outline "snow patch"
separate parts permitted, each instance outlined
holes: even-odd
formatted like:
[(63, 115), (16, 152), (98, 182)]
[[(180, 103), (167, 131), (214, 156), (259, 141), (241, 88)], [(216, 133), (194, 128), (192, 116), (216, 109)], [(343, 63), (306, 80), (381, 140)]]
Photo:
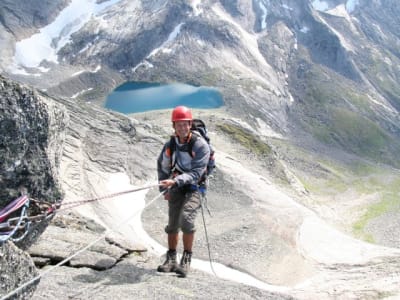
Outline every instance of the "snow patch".
[(96, 73), (100, 70), (101, 70), (101, 65), (97, 65), (95, 69), (91, 70), (81, 70), (76, 72), (71, 75), (71, 77), (74, 77), (79, 75), (85, 72)]
[(287, 10), (291, 11), (294, 9), (285, 4), (282, 4), (281, 7)]
[(346, 9), (344, 5), (345, 4), (341, 4), (325, 12), (334, 16), (343, 17), (349, 20), (350, 18)]
[(312, 5), (315, 10), (322, 11), (324, 12), (329, 9), (329, 7), (328, 3), (322, 0), (314, 0), (313, 2), (312, 0)]
[(136, 72), (137, 69), (142, 66), (150, 68), (154, 66), (146, 60), (148, 59), (160, 52), (163, 53), (168, 54), (172, 52), (173, 51), (170, 47), (173, 45), (173, 41), (176, 39), (180, 32), (181, 28), (185, 23), (179, 23), (170, 34), (165, 42), (159, 47), (154, 49), (145, 59), (145, 60), (139, 63), (133, 68), (132, 67), (132, 72)]
[(346, 10), (351, 14), (359, 4), (359, 0), (348, 0), (346, 3)]
[(172, 43), (176, 38), (179, 35), (182, 25), (184, 25), (184, 23), (179, 23), (170, 34), (168, 38), (160, 47), (155, 49), (146, 57), (147, 59), (155, 55), (162, 50), (166, 50), (168, 45), (172, 44)]
[(153, 68), (154, 66), (154, 65), (147, 61), (143, 61), (145, 62), (142, 62), (138, 64), (133, 68), (132, 67), (132, 72), (136, 72), (137, 69), (142, 66), (146, 68)]
[(194, 16), (199, 16), (203, 11), (203, 10), (199, 8), (201, 4), (202, 0), (192, 0), (191, 5), (193, 9), (194, 13)]
[(93, 88), (89, 88), (84, 90), (83, 90), (77, 93), (72, 96), (71, 95), (71, 99), (74, 99), (83, 94), (86, 92), (93, 90)]
[(198, 39), (195, 41), (202, 47), (206, 46), (205, 45), (205, 44), (202, 40)]
[[(94, 15), (98, 14), (108, 7), (117, 3), (121, 0), (113, 0), (107, 1), (97, 4), (97, 0), (72, 0), (69, 6), (63, 9), (54, 21), (50, 24), (40, 29), (39, 33), (35, 34), (28, 38), (16, 43), (16, 47), (12, 65), (9, 67), (11, 72), (15, 74), (22, 74), (25, 68), (37, 68), (44, 60), (58, 64), (58, 59), (57, 52), (69, 42), (71, 35), (81, 29)], [(30, 74), (25, 71), (25, 74)]]
[(95, 69), (89, 72), (93, 73), (96, 73), (101, 70), (101, 65), (97, 65)]
[(82, 71), (78, 71), (72, 74), (71, 77), (74, 77), (79, 75), (85, 72), (85, 70), (80, 70)]
[(311, 30), (306, 26), (303, 26), (300, 30), (302, 33), (307, 33)]
[(266, 23), (267, 13), (268, 13), (267, 8), (265, 4), (262, 0), (258, 0), (258, 3), (260, 8), (262, 12), (261, 19), (261, 28), (263, 31), (266, 27)]

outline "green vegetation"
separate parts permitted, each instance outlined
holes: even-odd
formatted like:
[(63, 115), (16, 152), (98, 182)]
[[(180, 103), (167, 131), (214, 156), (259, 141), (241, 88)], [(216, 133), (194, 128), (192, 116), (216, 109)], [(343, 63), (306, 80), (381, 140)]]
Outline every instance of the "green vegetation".
[[(294, 158), (294, 165), (292, 165), (292, 170), (315, 201), (322, 204), (339, 199), (346, 202), (350, 210), (357, 214), (360, 218), (353, 220), (346, 220), (351, 222), (350, 229), (354, 236), (369, 242), (375, 242), (373, 235), (366, 232), (367, 225), (373, 220), (383, 216), (388, 212), (400, 212), (400, 173), (398, 170), (368, 161), (356, 158), (350, 162), (335, 160), (328, 156), (324, 156), (321, 154), (315, 155), (283, 141), (279, 141), (278, 148), (284, 148), (289, 157)], [(357, 200), (353, 205), (353, 200)]]
[(85, 101), (95, 101), (98, 99), (102, 99), (106, 98), (103, 96), (108, 94), (107, 93), (109, 92), (102, 88), (94, 88), (90, 90), (88, 90), (84, 92), (78, 96), (78, 99), (81, 99)]
[(328, 110), (328, 115), (331, 121), (324, 126), (314, 129), (316, 136), (321, 140), (327, 143), (338, 143), (345, 149), (352, 152), (370, 157), (376, 160), (380, 159), (381, 151), (385, 151), (386, 145), (391, 142), (389, 136), (375, 123), (349, 110), (341, 108), (330, 107)]
[[(398, 84), (400, 74), (396, 73), (395, 69), (390, 65), (384, 61), (374, 57), (372, 54), (367, 61), (368, 63), (365, 69), (365, 71), (370, 78), (372, 78), (372, 81), (378, 85), (378, 86), (390, 100), (400, 106), (400, 88)], [(395, 65), (397, 61), (398, 63), (398, 58), (393, 56), (391, 53), (387, 52), (385, 54)]]
[[(231, 77), (228, 73), (221, 69), (217, 68), (212, 68), (204, 70), (198, 70), (194, 73), (189, 70), (186, 72), (178, 74), (174, 74), (173, 78), (176, 78), (176, 82), (183, 82), (191, 85), (198, 86), (203, 86), (218, 87), (220, 84), (222, 79), (228, 82), (234, 81), (233, 77)], [(162, 80), (158, 82), (163, 82), (166, 80)], [(155, 82), (154, 78), (151, 79)]]
[[(367, 95), (361, 92), (341, 77), (321, 68), (314, 68), (305, 75), (305, 80), (307, 83), (305, 90), (304, 101), (298, 103), (301, 114), (300, 122), (305, 130), (309, 132), (317, 139), (325, 144), (330, 145), (376, 162), (380, 162), (396, 166), (400, 166), (400, 160), (397, 154), (400, 150), (400, 142), (394, 138), (376, 121), (380, 118), (371, 107), (371, 101)], [(331, 83), (333, 79), (336, 83), (334, 88)]]
[[(380, 217), (389, 212), (395, 212), (400, 211), (400, 175), (394, 171), (381, 169), (379, 167), (364, 163), (359, 161), (353, 164), (344, 165), (330, 161), (324, 161), (320, 163), (321, 168), (329, 171), (327, 176), (323, 177), (302, 177), (301, 180), (308, 191), (317, 196), (321, 197), (325, 200), (332, 196), (334, 200), (337, 195), (343, 194), (349, 190), (357, 197), (363, 197), (368, 198), (369, 195), (379, 201), (372, 204), (365, 202), (364, 207), (365, 211), (360, 218), (353, 223), (352, 228), (353, 233), (356, 237), (372, 243), (375, 242), (373, 236), (365, 232), (365, 228), (371, 220)], [(360, 209), (355, 206), (353, 209)]]
[(382, 200), (375, 204), (370, 205), (366, 210), (366, 211), (363, 215), (358, 221), (353, 224), (353, 231), (355, 236), (365, 240), (372, 243), (374, 242), (372, 235), (365, 233), (365, 228), (369, 222), (375, 218), (379, 217), (390, 211), (400, 211), (399, 202), (399, 194), (395, 194), (391, 192), (387, 192), (382, 195)]
[(245, 148), (251, 153), (256, 155), (258, 160), (262, 161), (266, 171), (272, 174), (271, 176), (276, 184), (284, 186), (288, 186), (290, 181), (285, 170), (285, 166), (281, 162), (276, 156), (272, 148), (267, 142), (263, 141), (257, 136), (253, 134), (249, 131), (243, 128), (239, 125), (230, 124), (226, 123), (216, 124), (216, 130), (224, 133), (224, 134), (229, 136), (229, 139)]
[(230, 136), (234, 140), (250, 151), (251, 151), (258, 155), (263, 156), (268, 156), (272, 154), (272, 150), (270, 146), (249, 132), (242, 128), (238, 126), (230, 124), (221, 124), (217, 125), (217, 128)]

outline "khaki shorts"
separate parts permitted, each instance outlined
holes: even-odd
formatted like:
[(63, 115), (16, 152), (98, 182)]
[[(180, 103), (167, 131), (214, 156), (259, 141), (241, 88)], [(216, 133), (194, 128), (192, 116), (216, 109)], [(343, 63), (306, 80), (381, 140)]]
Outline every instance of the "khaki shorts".
[(171, 198), (168, 202), (168, 206), (169, 210), (168, 214), (169, 216), (168, 224), (165, 228), (165, 233), (178, 233), (180, 228), (183, 233), (191, 233), (195, 232), (195, 220), (198, 211), (201, 206), (200, 194), (197, 190), (193, 191), (185, 191), (178, 189), (172, 189), (170, 192)]

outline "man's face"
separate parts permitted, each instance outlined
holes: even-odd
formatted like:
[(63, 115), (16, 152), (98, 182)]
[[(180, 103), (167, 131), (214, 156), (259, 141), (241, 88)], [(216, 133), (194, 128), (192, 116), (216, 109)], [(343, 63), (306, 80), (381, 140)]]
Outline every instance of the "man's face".
[(177, 135), (181, 138), (186, 138), (189, 134), (191, 126), (191, 122), (189, 121), (178, 121), (174, 122), (174, 128)]

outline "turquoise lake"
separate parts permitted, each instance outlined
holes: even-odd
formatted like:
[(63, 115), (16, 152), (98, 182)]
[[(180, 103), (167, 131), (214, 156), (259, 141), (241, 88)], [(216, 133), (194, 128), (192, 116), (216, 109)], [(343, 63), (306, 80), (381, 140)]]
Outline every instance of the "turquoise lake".
[(193, 108), (199, 108), (203, 109), (218, 108), (224, 104), (222, 94), (216, 89), (208, 87), (198, 87), (180, 83), (166, 84), (135, 82), (127, 82), (118, 87), (108, 95), (105, 105), (106, 108), (126, 114), (142, 112), (153, 110), (166, 109), (172, 108), (178, 105), (184, 105)]

